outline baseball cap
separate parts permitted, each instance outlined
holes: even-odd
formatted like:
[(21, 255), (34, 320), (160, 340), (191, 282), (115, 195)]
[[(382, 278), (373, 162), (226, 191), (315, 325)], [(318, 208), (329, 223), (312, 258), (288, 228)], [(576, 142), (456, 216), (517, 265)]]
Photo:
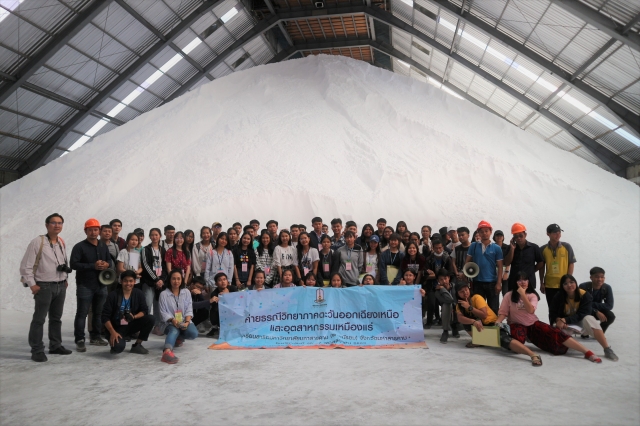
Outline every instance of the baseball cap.
[(503, 231), (499, 230), (496, 230), (494, 233), (494, 238), (499, 235), (499, 236), (503, 236), (504, 238), (504, 234)]
[(375, 242), (379, 243), (380, 241), (378, 236), (374, 234), (375, 235), (373, 235), (369, 238), (369, 242)]
[(449, 226), (451, 227), (447, 227), (447, 233), (448, 233), (452, 231), (457, 231), (457, 228), (453, 227)]
[(564, 232), (558, 224), (552, 224), (547, 227), (547, 233)]
[(217, 227), (222, 227), (222, 226), (219, 222), (215, 222), (212, 224), (212, 228)]
[(141, 228), (135, 228), (133, 232), (134, 234), (139, 236), (142, 235), (144, 236), (144, 230)]

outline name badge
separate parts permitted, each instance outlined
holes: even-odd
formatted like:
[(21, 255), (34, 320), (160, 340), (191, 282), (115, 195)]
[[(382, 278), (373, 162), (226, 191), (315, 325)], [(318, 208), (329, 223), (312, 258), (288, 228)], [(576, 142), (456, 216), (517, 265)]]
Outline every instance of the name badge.
[(269, 275), (271, 270), (271, 268), (270, 267), (266, 267), (265, 270), (265, 275)]
[(351, 271), (352, 267), (351, 269), (351, 261), (347, 261), (345, 264), (345, 270), (347, 271)]
[(247, 272), (248, 270), (248, 264), (246, 263), (242, 263), (242, 267), (241, 268), (242, 272)]
[(128, 323), (126, 319), (122, 318), (121, 317), (120, 324), (121, 325), (128, 325)]
[(183, 321), (183, 314), (181, 310), (179, 310), (174, 312), (174, 316), (175, 320), (179, 323), (182, 323)]
[(366, 267), (366, 272), (371, 272), (372, 270), (372, 266), (371, 264), (367, 264)]
[(323, 271), (328, 273), (329, 272), (330, 272), (329, 268), (329, 264), (327, 263), (323, 263)]
[(305, 277), (309, 272), (309, 268), (305, 267), (303, 268), (304, 274)]

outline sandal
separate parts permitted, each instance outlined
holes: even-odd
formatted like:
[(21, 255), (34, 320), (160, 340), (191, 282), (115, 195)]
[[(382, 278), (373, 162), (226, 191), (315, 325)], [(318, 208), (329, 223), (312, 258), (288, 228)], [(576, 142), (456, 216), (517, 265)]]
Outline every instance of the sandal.
[(532, 366), (537, 367), (542, 366), (541, 356), (539, 355), (532, 355), (531, 358)]
[(474, 344), (471, 342), (470, 342), (465, 345), (468, 348), (474, 348), (482, 346), (480, 345)]
[(585, 353), (584, 357), (589, 360), (595, 363), (602, 363), (601, 358), (597, 357), (592, 351), (589, 351)]

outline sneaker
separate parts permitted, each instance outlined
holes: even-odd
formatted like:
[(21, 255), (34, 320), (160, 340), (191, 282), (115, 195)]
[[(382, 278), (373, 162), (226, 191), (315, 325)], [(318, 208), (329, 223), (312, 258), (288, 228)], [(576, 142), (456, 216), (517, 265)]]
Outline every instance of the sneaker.
[(214, 326), (206, 335), (206, 337), (213, 338), (218, 338), (219, 336), (219, 329), (216, 329)]
[(468, 342), (465, 346), (467, 348), (476, 348), (481, 346), (482, 345), (473, 344), (472, 342)]
[(175, 346), (178, 347), (182, 347), (184, 342), (184, 339), (182, 338), (177, 338)]
[(91, 338), (90, 341), (90, 345), (99, 346), (108, 346), (108, 342), (101, 338), (102, 337), (97, 337), (95, 338)]
[(446, 344), (449, 336), (449, 332), (446, 330), (444, 331), (443, 331), (440, 339), (440, 343)]
[(456, 329), (455, 328), (452, 332), (452, 336), (455, 338), (460, 338), (460, 334), (458, 330)]
[(199, 323), (201, 324), (198, 324), (196, 328), (197, 328), (198, 333), (205, 333), (206, 331), (206, 329), (204, 323)]
[(605, 357), (610, 359), (613, 361), (618, 361), (619, 359), (617, 355), (614, 352), (611, 347), (604, 349), (605, 355)]
[(584, 339), (589, 339), (590, 336), (588, 335), (581, 335), (581, 338)]
[(37, 353), (32, 353), (31, 358), (33, 361), (38, 362), (44, 362), (48, 361), (48, 360), (44, 352), (39, 352)]
[(68, 350), (62, 346), (61, 346), (56, 349), (52, 350), (49, 350), (49, 354), (70, 355), (72, 352), (71, 350)]
[(426, 323), (423, 327), (423, 329), (430, 329), (432, 328), (432, 324), (427, 323), (427, 325)]
[(589, 351), (585, 353), (584, 357), (589, 360), (595, 363), (601, 363), (601, 359), (595, 355), (592, 351)]
[(161, 361), (170, 364), (174, 364), (178, 362), (178, 358), (174, 355), (173, 351), (165, 351), (162, 356)]
[(130, 353), (140, 354), (144, 354), (145, 355), (149, 353), (149, 351), (140, 344), (135, 344), (131, 346)]
[(76, 350), (79, 352), (86, 352), (85, 340), (84, 339), (77, 342), (76, 343)]

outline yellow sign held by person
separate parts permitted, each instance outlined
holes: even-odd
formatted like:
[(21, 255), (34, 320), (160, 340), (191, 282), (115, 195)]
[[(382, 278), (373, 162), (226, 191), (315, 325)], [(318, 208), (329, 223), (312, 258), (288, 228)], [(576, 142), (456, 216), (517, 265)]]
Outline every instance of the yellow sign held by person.
[(472, 343), (478, 345), (493, 347), (500, 347), (500, 327), (494, 326), (484, 326), (482, 331), (478, 331), (473, 325), (472, 328)]

